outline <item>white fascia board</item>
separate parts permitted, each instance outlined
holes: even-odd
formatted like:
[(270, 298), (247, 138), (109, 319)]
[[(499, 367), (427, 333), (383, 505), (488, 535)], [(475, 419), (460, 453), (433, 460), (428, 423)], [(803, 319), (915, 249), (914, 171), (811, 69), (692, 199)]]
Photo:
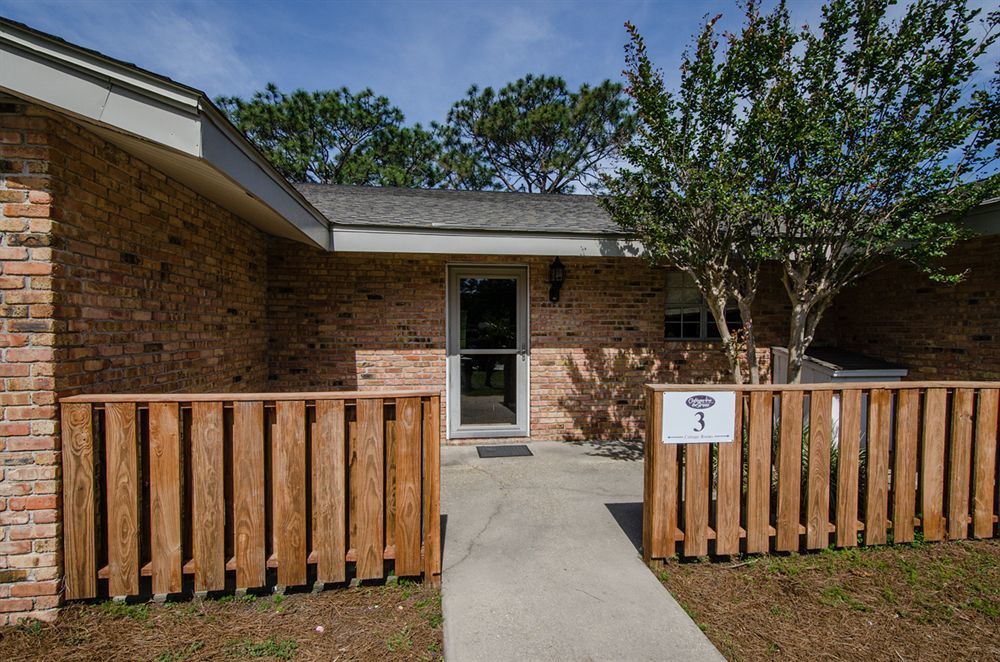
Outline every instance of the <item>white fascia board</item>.
[(540, 256), (640, 257), (643, 251), (640, 242), (623, 237), (577, 234), (526, 233), (462, 230), (441, 231), (403, 228), (394, 229), (339, 225), (332, 226), (330, 251), (341, 252), (413, 253), (438, 254), (463, 254)]
[(266, 205), (292, 224), (311, 241), (321, 248), (329, 250), (330, 232), (327, 220), (317, 212), (313, 212), (308, 204), (297, 200), (299, 194), (283, 180), (279, 181), (269, 173), (266, 165), (261, 162), (255, 154), (248, 153), (230, 133), (219, 126), (224, 120), (202, 113), (202, 134), (203, 158), (229, 177), (247, 191), (250, 195)]
[(165, 102), (195, 110), (198, 102), (198, 91), (178, 83), (173, 83), (160, 77), (152, 75), (135, 67), (127, 66), (66, 42), (55, 40), (10, 26), (0, 24), (0, 41), (8, 42), (22, 50), (33, 52), (47, 61), (59, 61), (67, 67), (107, 80), (117, 79), (148, 95), (160, 96)]
[(25, 45), (5, 26), (0, 25), (0, 87), (16, 95), (36, 100), (44, 105), (60, 109), (71, 115), (139, 136), (193, 156), (200, 156), (201, 138), (198, 123), (198, 99), (194, 96), (182, 100), (168, 89), (158, 95), (148, 91), (149, 83), (141, 84), (131, 79), (112, 79), (98, 67), (80, 67), (78, 57), (65, 61), (49, 53), (50, 49), (36, 49)]

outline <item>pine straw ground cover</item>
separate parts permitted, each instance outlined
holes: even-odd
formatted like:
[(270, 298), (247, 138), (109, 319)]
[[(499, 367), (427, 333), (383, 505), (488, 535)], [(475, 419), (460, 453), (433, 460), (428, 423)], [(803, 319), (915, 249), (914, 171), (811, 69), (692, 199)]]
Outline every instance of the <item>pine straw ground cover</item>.
[(112, 603), (70, 606), (52, 624), (30, 623), (0, 630), (0, 660), (153, 660), (159, 662), (218, 659), (325, 660), (441, 660), (442, 642), (440, 592), (435, 588), (400, 581), (399, 585), (368, 586), (339, 590), (260, 597), (231, 595), (217, 600), (129, 605)]
[(813, 554), (748, 558), (733, 562), (672, 562), (659, 574), (662, 581), (728, 660), (786, 659), (791, 660), (1000, 660), (1000, 541), (968, 541), (826, 551)]

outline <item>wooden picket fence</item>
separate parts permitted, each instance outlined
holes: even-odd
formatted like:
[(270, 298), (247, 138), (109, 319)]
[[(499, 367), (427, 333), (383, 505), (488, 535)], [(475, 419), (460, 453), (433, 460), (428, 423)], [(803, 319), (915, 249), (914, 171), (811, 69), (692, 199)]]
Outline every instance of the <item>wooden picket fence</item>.
[[(997, 491), (998, 383), (956, 382), (902, 382), (793, 385), (647, 385), (643, 550), (647, 563), (681, 556), (726, 555), (855, 546), (908, 542), (920, 531), (925, 541), (995, 536), (1000, 502)], [(663, 393), (667, 391), (736, 391), (735, 443), (675, 445), (661, 443)]]
[(318, 393), (76, 396), (61, 399), (65, 595), (67, 599), (221, 590), (347, 581), (350, 563), (357, 579), (381, 579), (391, 559), (396, 576), (424, 576), (426, 582), (438, 583), (441, 570), (440, 515), (440, 395), (434, 391)]

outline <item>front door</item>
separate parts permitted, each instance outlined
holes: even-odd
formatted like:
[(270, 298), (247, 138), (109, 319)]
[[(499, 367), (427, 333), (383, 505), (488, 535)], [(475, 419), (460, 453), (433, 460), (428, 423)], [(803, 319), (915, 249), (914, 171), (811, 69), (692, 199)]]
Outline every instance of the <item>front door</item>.
[(449, 438), (528, 436), (528, 332), (527, 269), (523, 267), (486, 267), (450, 266), (449, 270), (447, 351), (449, 390), (448, 405)]

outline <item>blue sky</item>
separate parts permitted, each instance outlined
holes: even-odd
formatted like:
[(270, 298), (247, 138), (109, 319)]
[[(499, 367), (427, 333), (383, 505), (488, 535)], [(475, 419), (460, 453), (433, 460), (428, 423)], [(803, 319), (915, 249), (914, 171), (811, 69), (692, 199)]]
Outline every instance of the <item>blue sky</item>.
[[(734, 0), (602, 2), (569, 0), (548, 2), (451, 2), (412, 0), (408, 2), (312, 2), (290, 1), (206, 2), (165, 2), (0, 0), (0, 14), (205, 90), (212, 97), (221, 94), (249, 95), (271, 80), (284, 89), (370, 88), (389, 97), (413, 121), (442, 120), (453, 102), (473, 83), (498, 86), (529, 73), (562, 75), (571, 85), (619, 78), (623, 66), (624, 20), (635, 22), (646, 37), (655, 62), (669, 72), (675, 71), (684, 48), (708, 14), (723, 13), (725, 25), (738, 26), (739, 11)], [(820, 3), (809, 0), (789, 0), (796, 22), (817, 23)]]

